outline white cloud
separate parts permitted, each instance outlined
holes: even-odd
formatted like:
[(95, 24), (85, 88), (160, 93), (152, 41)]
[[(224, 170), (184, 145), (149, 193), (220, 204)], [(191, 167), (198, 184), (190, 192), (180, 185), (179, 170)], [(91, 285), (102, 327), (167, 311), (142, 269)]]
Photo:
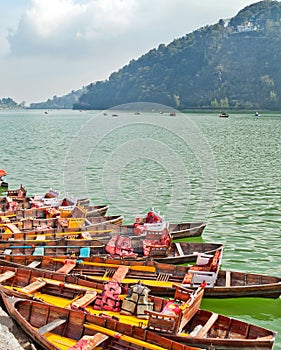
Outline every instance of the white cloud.
[[(23, 100), (34, 102), (47, 99), (55, 95), (59, 96), (94, 81), (106, 79), (113, 72), (125, 65), (132, 59), (136, 59), (141, 55), (163, 43), (167, 44), (173, 40), (203, 26), (217, 22), (221, 19), (235, 16), (239, 10), (255, 1), (252, 0), (237, 0), (233, 1), (219, 0), (16, 0), (5, 2), (5, 6), (1, 4), (2, 20), (0, 24), (0, 64), (3, 69), (1, 74), (0, 97), (10, 96), (18, 101)], [(4, 58), (4, 52), (9, 54)]]
[[(232, 7), (223, 0), (219, 8), (216, 0), (201, 1), (195, 0), (140, 0), (90, 0), (86, 1), (62, 0), (30, 0), (30, 6), (22, 16), (17, 27), (9, 35), (10, 55), (24, 55), (45, 54), (69, 57), (69, 54), (75, 55), (76, 58), (97, 53), (110, 46), (125, 50), (129, 46), (134, 45), (136, 52), (151, 48), (163, 42), (167, 43), (173, 39), (204, 25), (218, 21), (221, 17), (221, 13)], [(250, 3), (253, 1), (240, 0), (241, 3)]]
[(31, 0), (31, 6), (23, 15), (17, 27), (9, 36), (10, 50), (10, 55), (28, 55), (37, 54), (64, 55), (68, 57), (69, 51), (82, 56), (95, 48), (97, 42), (100, 46), (102, 40), (110, 40), (128, 33), (131, 25), (132, 12), (135, 5), (135, 1), (108, 0), (98, 1), (90, 1), (80, 4), (70, 0)]

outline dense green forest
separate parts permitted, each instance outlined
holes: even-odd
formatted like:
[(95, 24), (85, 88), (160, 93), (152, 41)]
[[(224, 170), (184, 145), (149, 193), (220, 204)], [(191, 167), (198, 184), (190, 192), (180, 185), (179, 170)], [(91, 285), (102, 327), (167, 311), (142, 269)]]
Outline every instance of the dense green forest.
[(136, 60), (132, 60), (129, 64), (118, 71), (111, 74), (108, 80), (100, 81), (90, 84), (74, 105), (74, 109), (105, 109), (125, 103), (136, 102), (151, 102), (164, 104), (182, 110), (191, 108), (238, 109), (281, 109), (281, 5), (278, 1), (266, 0), (247, 6), (234, 17), (227, 20), (220, 19), (216, 25), (208, 25), (173, 41), (168, 45), (161, 44), (158, 48), (153, 49)]
[(24, 101), (19, 104), (12, 99), (13, 98), (7, 97), (9, 98), (4, 98), (0, 99), (0, 109), (19, 109), (24, 108), (25, 104), (25, 102)]
[(79, 98), (86, 89), (83, 87), (84, 88), (75, 91), (75, 90), (71, 91), (69, 94), (59, 97), (54, 95), (52, 99), (49, 99), (45, 102), (32, 103), (30, 104), (30, 108), (35, 109), (72, 109), (74, 103), (78, 101)]

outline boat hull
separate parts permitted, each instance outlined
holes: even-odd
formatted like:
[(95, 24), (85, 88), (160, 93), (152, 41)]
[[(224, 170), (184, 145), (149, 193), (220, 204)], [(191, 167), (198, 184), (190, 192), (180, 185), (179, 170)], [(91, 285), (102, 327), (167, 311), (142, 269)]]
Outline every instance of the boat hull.
[[(8, 297), (4, 297), (4, 303), (9, 314), (18, 324), (35, 342), (46, 350), (56, 350), (75, 347), (75, 349), (86, 349), (86, 347), (76, 345), (82, 339), (90, 339), (94, 341), (94, 336), (98, 334), (100, 339), (104, 342), (106, 349), (114, 349), (127, 350), (125, 349), (137, 350), (141, 348), (162, 350), (166, 349), (175, 350), (199, 350), (198, 348), (180, 344), (155, 333), (141, 328), (123, 324), (111, 318), (107, 318), (90, 315), (80, 311), (69, 310), (35, 301), (28, 301), (21, 299), (12, 299)], [(97, 344), (88, 347), (92, 349), (96, 348)], [(103, 337), (99, 336), (103, 333)]]

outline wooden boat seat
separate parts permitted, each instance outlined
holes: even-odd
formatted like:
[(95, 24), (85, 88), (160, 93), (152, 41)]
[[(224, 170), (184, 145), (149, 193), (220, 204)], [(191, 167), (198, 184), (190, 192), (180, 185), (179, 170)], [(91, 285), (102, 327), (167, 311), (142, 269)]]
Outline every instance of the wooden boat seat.
[(85, 335), (73, 346), (68, 349), (69, 350), (89, 350), (94, 349), (96, 348), (106, 340), (110, 337), (106, 335), (107, 334), (97, 333), (93, 336)]
[(169, 279), (171, 275), (166, 273), (159, 273), (156, 279), (158, 281), (167, 282)]
[(71, 228), (77, 228), (77, 229), (83, 226), (85, 222), (85, 218), (69, 218), (67, 219), (68, 221), (68, 227)]
[(17, 226), (11, 223), (7, 224), (6, 223), (6, 228), (7, 228), (9, 229), (11, 233), (22, 233)]
[(225, 285), (226, 287), (230, 287), (231, 285), (231, 272), (230, 271), (226, 271), (226, 281)]
[(178, 252), (179, 256), (184, 256), (184, 253), (181, 246), (180, 242), (175, 242), (175, 245)]
[(39, 328), (37, 331), (39, 334), (43, 335), (48, 332), (50, 332), (59, 326), (65, 323), (67, 321), (64, 319), (57, 319)]
[(35, 247), (33, 252), (32, 255), (37, 256), (44, 256), (44, 247)]
[(90, 247), (82, 247), (81, 249), (80, 247), (80, 252), (79, 257), (85, 258), (90, 257)]
[(37, 234), (36, 236), (36, 240), (37, 240), (41, 241), (46, 239), (46, 236), (43, 234)]
[(125, 266), (120, 266), (120, 268), (119, 266), (114, 274), (113, 273), (112, 279), (118, 282), (120, 282), (124, 279), (127, 274), (129, 270), (129, 267)]
[(35, 281), (21, 289), (22, 292), (25, 293), (32, 293), (43, 287), (47, 284), (47, 282), (38, 278)]
[(202, 283), (206, 283), (207, 287), (213, 287), (216, 281), (222, 258), (222, 250), (218, 250), (212, 255), (208, 255), (200, 254), (197, 256), (197, 260), (195, 265), (190, 267), (182, 282), (182, 285), (186, 286), (199, 287)]
[(0, 283), (1, 283), (15, 276), (16, 272), (14, 271), (7, 271), (2, 274), (0, 274)]
[(186, 289), (181, 286), (175, 285), (176, 289), (175, 296), (183, 295), (183, 299), (177, 299), (176, 297), (174, 301), (170, 301), (166, 304), (161, 312), (146, 310), (145, 313), (149, 315), (148, 328), (154, 330), (170, 334), (176, 334), (180, 333), (184, 327), (191, 319), (196, 313), (199, 310), (203, 295), (204, 289), (199, 287), (196, 291)]
[(143, 251), (145, 256), (166, 256), (170, 247), (172, 240), (171, 236), (167, 228), (163, 229), (165, 230), (159, 232), (157, 231), (147, 231), (146, 236), (146, 237), (143, 241)]
[(211, 317), (209, 319), (205, 324), (200, 330), (196, 336), (196, 337), (201, 338), (205, 337), (208, 332), (213, 325), (216, 321), (218, 317), (218, 314), (216, 313), (212, 313)]
[(73, 270), (76, 265), (76, 260), (74, 259), (67, 259), (64, 261), (64, 265), (55, 272), (66, 274), (67, 274), (71, 271)]
[(90, 303), (94, 301), (97, 295), (97, 291), (93, 290), (88, 290), (82, 297), (78, 299), (71, 303), (70, 307), (73, 309), (83, 309), (90, 304)]
[(41, 264), (41, 261), (32, 261), (31, 263), (26, 266), (28, 267), (35, 268)]

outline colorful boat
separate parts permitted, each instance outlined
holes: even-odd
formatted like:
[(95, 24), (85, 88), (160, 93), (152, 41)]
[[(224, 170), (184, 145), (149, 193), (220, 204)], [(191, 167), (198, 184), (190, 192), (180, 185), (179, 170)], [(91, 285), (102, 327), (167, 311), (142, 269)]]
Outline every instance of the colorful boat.
[[(130, 238), (117, 235), (112, 237), (108, 242), (104, 238), (103, 240), (80, 238), (84, 236), (76, 234), (71, 235), (63, 233), (60, 235), (47, 234), (41, 235), (39, 234), (29, 235), (37, 239), (21, 240), (9, 240), (9, 238), (15, 238), (18, 234), (12, 235), (7, 233), (2, 235), (0, 242), (0, 255), (4, 256), (9, 255), (14, 256), (19, 255), (36, 256), (51, 255), (55, 256), (59, 255), (67, 257), (87, 257), (97, 254), (105, 257), (130, 259), (141, 261), (154, 259), (156, 261), (171, 264), (182, 264), (196, 261), (198, 254), (213, 254), (215, 251), (223, 249), (223, 245), (214, 243), (178, 242), (171, 242), (168, 244), (156, 244), (155, 241), (144, 240), (139, 237), (132, 240)], [(88, 249), (87, 256), (85, 254)]]
[(3, 190), (8, 190), (8, 184), (5, 180), (5, 175), (6, 177), (7, 173), (5, 170), (1, 169), (0, 170), (0, 191)]
[(5, 305), (9, 314), (30, 337), (38, 344), (46, 350), (62, 350), (101, 349), (137, 350), (141, 349), (146, 350), (200, 350), (197, 348), (181, 344), (145, 329), (127, 324), (123, 324), (109, 317), (101, 317), (88, 314), (81, 311), (69, 310), (48, 304), (35, 301), (5, 297)]
[[(87, 313), (81, 313), (84, 327), (85, 322), (92, 324), (89, 319), (97, 315), (101, 326), (107, 328), (107, 322), (119, 322), (113, 327), (130, 327), (130, 334), (118, 328), (119, 333), (129, 335), (136, 339), (139, 332), (154, 331), (155, 339), (159, 335), (183, 344), (204, 348), (227, 349), (272, 349), (276, 336), (276, 332), (245, 322), (207, 311), (199, 310), (204, 291), (203, 285), (195, 290), (190, 290), (174, 284), (174, 296), (172, 300), (149, 295), (149, 289), (140, 283), (134, 284), (125, 296), (121, 294), (122, 290), (118, 282), (104, 285), (102, 291), (84, 287), (80, 285), (67, 283), (61, 280), (39, 277), (35, 279), (30, 276), (29, 282), (26, 286), (20, 273), (21, 278), (10, 280), (14, 277), (5, 276), (9, 284), (1, 294), (9, 314), (25, 329), (24, 325), (19, 322), (19, 316), (15, 314), (15, 310), (19, 311), (35, 328), (28, 334), (34, 337), (44, 334), (52, 335), (44, 332), (53, 332), (58, 335), (67, 335), (70, 331), (75, 332), (77, 342), (85, 333), (85, 327), (81, 330), (78, 319), (68, 329), (63, 321), (57, 321), (64, 319), (58, 309), (58, 304), (66, 310), (64, 315), (70, 315), (73, 310), (81, 309)], [(30, 298), (40, 298), (44, 303), (39, 305), (35, 301), (11, 299), (5, 295), (6, 289), (8, 294), (20, 293)], [(32, 305), (37, 305), (41, 311), (36, 312), (32, 309)], [(161, 342), (156, 344), (152, 341), (153, 346), (162, 346)], [(76, 342), (68, 347), (74, 346)], [(57, 274), (52, 277), (56, 278)]]
[[(123, 274), (122, 283), (129, 286), (140, 281), (149, 287), (154, 295), (173, 295), (174, 292), (173, 283), (184, 284), (190, 288), (199, 284), (205, 280), (209, 282), (205, 288), (205, 296), (212, 298), (260, 297), (271, 298), (278, 298), (281, 294), (281, 278), (273, 276), (240, 272), (220, 270), (216, 272), (200, 271), (192, 270), (192, 267), (160, 263), (153, 261), (136, 261), (129, 259), (113, 259), (96, 256), (88, 258), (82, 256), (76, 259), (70, 259), (66, 256), (49, 256), (7, 255), (1, 259), (0, 264), (22, 268), (31, 269), (35, 266), (37, 271), (42, 270), (56, 272), (61, 271), (76, 276), (85, 275), (93, 281), (106, 282), (115, 274), (119, 274), (118, 270), (122, 270), (123, 267), (128, 267)], [(190, 278), (194, 278), (194, 283), (185, 284), (190, 281)], [(6, 272), (3, 269), (1, 273)]]

